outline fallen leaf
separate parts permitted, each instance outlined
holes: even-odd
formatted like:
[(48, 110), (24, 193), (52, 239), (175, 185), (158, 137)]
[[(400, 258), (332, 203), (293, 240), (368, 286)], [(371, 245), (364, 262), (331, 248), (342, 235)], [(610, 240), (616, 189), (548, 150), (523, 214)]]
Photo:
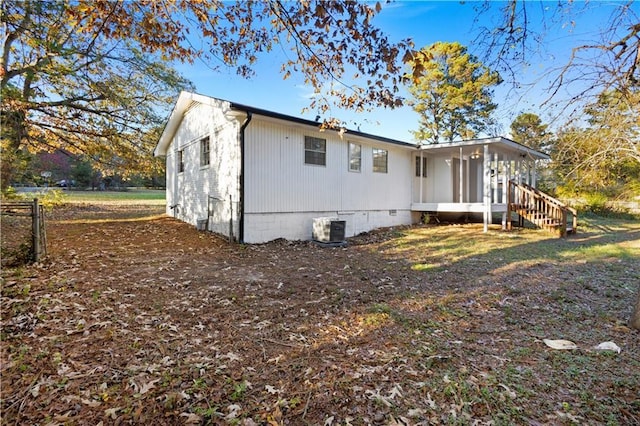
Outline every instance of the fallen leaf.
[(515, 399), (517, 396), (516, 392), (512, 391), (509, 387), (501, 383), (497, 386), (503, 387), (501, 388), (505, 389), (506, 393), (507, 396), (512, 399)]
[(614, 342), (608, 341), (607, 342), (603, 342), (594, 347), (593, 349), (603, 351), (613, 351), (619, 353), (621, 352), (621, 348), (616, 344)]
[(225, 417), (226, 420), (232, 420), (237, 418), (241, 410), (241, 406), (236, 404), (232, 404), (227, 407), (228, 413)]
[(547, 339), (543, 339), (543, 342), (549, 347), (559, 350), (569, 350), (576, 349), (578, 348), (576, 344), (570, 341), (561, 339), (555, 340)]
[(116, 418), (116, 413), (122, 409), (122, 407), (113, 407), (115, 408), (111, 408), (104, 410), (105, 416), (110, 417), (115, 420)]
[(155, 388), (155, 383), (159, 382), (161, 379), (159, 378), (155, 380), (153, 380), (145, 384), (141, 387), (139, 392), (141, 395), (146, 393), (150, 390), (154, 388)]
[(268, 393), (273, 394), (278, 394), (284, 392), (280, 389), (278, 389), (270, 385), (266, 385), (265, 388), (266, 389)]
[(418, 418), (422, 417), (425, 413), (425, 409), (415, 408), (414, 409), (410, 409), (407, 413), (408, 418), (409, 417)]
[(81, 399), (81, 402), (86, 405), (92, 408), (93, 408), (97, 407), (101, 405), (101, 402), (96, 400), (85, 399)]
[(30, 392), (33, 397), (37, 397), (39, 395), (40, 387), (40, 383), (38, 383), (32, 388)]
[(186, 417), (185, 421), (184, 419), (184, 424), (200, 424), (202, 421), (201, 417), (196, 414), (184, 412), (180, 414), (180, 417)]

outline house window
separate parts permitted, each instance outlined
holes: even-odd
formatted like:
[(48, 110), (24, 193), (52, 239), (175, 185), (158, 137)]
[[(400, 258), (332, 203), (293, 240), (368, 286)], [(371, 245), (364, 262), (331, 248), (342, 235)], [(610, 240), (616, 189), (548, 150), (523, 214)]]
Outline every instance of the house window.
[(425, 157), (422, 158), (422, 170), (420, 166), (421, 164), (420, 157), (416, 157), (416, 163), (415, 161), (416, 166), (415, 175), (416, 177), (420, 177), (422, 174), (422, 177), (427, 177), (427, 158)]
[(183, 150), (179, 150), (178, 152), (177, 150), (177, 169), (178, 173), (180, 173), (184, 171), (183, 152)]
[(349, 143), (349, 171), (357, 172), (361, 172), (361, 145), (352, 143)]
[(388, 154), (387, 150), (374, 148), (373, 151), (373, 172), (384, 173), (388, 173)]
[(307, 136), (305, 136), (305, 164), (318, 165), (326, 166), (326, 140), (324, 139)]
[(210, 163), (210, 137), (206, 137), (200, 140), (200, 166), (208, 166)]

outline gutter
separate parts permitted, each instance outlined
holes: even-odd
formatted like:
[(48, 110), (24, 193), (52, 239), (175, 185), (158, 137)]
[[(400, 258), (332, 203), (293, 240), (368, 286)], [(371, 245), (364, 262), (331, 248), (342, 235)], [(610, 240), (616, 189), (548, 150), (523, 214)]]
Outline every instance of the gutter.
[(244, 243), (244, 215), (245, 185), (245, 175), (244, 171), (245, 167), (245, 131), (252, 119), (252, 114), (250, 111), (246, 111), (246, 118), (240, 128), (239, 134), (240, 142), (241, 165), (239, 178), (240, 184), (240, 197), (238, 210), (239, 218), (239, 237), (238, 239), (239, 243)]
[[(237, 103), (230, 102), (230, 106), (232, 110), (239, 110), (249, 114), (253, 113), (253, 114), (257, 115), (285, 121), (291, 123), (295, 123), (313, 127), (319, 128), (322, 123), (275, 112)], [(386, 143), (402, 146), (409, 148), (415, 148), (416, 144), (401, 141), (381, 136), (374, 135), (349, 129), (346, 129), (345, 135), (349, 136), (351, 135)], [(328, 129), (338, 131), (335, 129)]]

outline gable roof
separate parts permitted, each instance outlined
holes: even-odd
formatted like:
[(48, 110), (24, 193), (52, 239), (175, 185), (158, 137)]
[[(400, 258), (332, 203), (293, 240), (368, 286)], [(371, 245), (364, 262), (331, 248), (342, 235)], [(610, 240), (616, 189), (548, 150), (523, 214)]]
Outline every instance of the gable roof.
[(183, 118), (186, 111), (195, 103), (199, 103), (207, 105), (212, 105), (215, 98), (210, 97), (186, 91), (182, 91), (178, 97), (178, 98), (164, 128), (161, 136), (154, 150), (154, 156), (165, 156), (173, 138)]
[[(229, 111), (246, 112), (256, 115), (283, 121), (319, 128), (321, 124), (320, 122), (305, 119), (259, 108), (194, 93), (182, 90), (170, 115), (160, 138), (154, 150), (154, 156), (165, 156), (168, 149), (175, 134), (178, 129), (187, 110), (195, 103), (199, 103), (207, 105), (211, 105), (223, 103), (228, 105)], [(347, 129), (342, 133), (348, 135), (405, 147), (407, 148), (416, 149), (417, 145), (411, 143), (353, 130)]]
[[(173, 138), (181, 123), (185, 113), (194, 103), (198, 103), (212, 106), (224, 104), (229, 108), (228, 112), (243, 112), (272, 119), (318, 128), (322, 123), (237, 103), (227, 101), (191, 92), (182, 91), (179, 96), (170, 115), (160, 138), (154, 150), (154, 156), (165, 156)], [(347, 137), (351, 136), (385, 143), (411, 149), (431, 150), (442, 152), (454, 151), (456, 149), (472, 146), (481, 146), (487, 144), (499, 144), (501, 150), (507, 152), (516, 152), (532, 159), (550, 159), (548, 155), (525, 146), (509, 139), (503, 137), (483, 138), (426, 145), (425, 146), (353, 130), (347, 129), (343, 132)]]

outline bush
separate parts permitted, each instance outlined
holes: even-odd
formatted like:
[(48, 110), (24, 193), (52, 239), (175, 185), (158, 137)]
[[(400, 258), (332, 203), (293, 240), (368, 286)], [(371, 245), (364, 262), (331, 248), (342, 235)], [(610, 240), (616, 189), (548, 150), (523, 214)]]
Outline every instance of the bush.
[(586, 211), (594, 213), (600, 215), (605, 214), (611, 209), (607, 206), (608, 198), (605, 194), (598, 192), (594, 193), (589, 193), (584, 195), (584, 199), (585, 203), (582, 209)]
[(36, 192), (19, 193), (12, 187), (8, 187), (2, 194), (2, 198), (6, 200), (17, 201), (31, 201), (36, 198), (38, 198), (39, 204), (43, 206), (48, 210), (50, 210), (54, 207), (64, 204), (67, 196), (60, 189), (46, 189)]
[(14, 187), (8, 186), (10, 187), (8, 187), (2, 191), (2, 197), (0, 197), (4, 200), (11, 200), (9, 201), (16, 200), (20, 200), (21, 198), (20, 199), (21, 194), (17, 193), (17, 192)]

